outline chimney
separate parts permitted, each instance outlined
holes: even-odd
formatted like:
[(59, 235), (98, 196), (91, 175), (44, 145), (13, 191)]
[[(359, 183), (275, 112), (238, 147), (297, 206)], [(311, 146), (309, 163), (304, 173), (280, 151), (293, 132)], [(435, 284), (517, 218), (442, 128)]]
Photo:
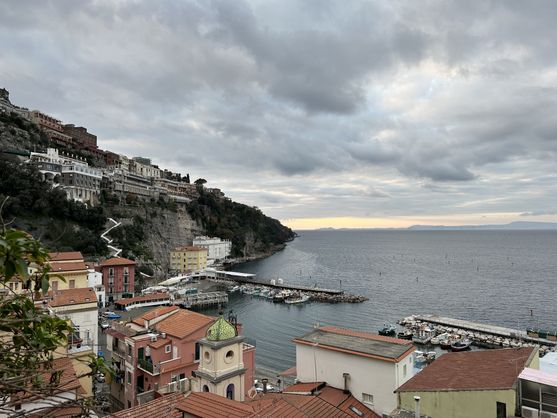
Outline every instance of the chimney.
[(414, 396), (415, 404), (415, 418), (420, 418), (420, 396)]
[(262, 381), (263, 387), (263, 393), (266, 394), (267, 392), (267, 387), (268, 379), (266, 378), (264, 378), (260, 381)]
[(348, 383), (350, 376), (350, 374), (348, 373), (343, 373), (344, 384), (344, 388), (343, 392), (346, 394), (350, 394), (350, 392), (348, 388)]

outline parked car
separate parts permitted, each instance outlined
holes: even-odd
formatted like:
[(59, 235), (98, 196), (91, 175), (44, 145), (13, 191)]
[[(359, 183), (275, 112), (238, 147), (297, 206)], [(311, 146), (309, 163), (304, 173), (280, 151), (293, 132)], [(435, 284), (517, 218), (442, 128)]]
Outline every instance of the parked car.
[(106, 329), (110, 328), (110, 324), (109, 323), (105, 321), (101, 321), (100, 324), (100, 326), (102, 330), (106, 330)]

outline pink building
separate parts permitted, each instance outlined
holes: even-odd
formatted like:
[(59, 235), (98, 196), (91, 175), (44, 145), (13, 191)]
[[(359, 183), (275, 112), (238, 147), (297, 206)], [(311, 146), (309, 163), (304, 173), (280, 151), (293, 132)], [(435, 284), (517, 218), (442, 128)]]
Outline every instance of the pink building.
[[(138, 405), (138, 395), (154, 392), (165, 385), (192, 377), (194, 371), (198, 368), (200, 357), (200, 347), (198, 341), (205, 336), (208, 328), (215, 322), (216, 318), (172, 306), (156, 308), (148, 312), (128, 323), (116, 323), (107, 333), (107, 350), (111, 351), (113, 362), (118, 371), (117, 376), (111, 383), (111, 398), (121, 408), (127, 408)], [(244, 387), (248, 390), (252, 385), (255, 362), (255, 346), (243, 344), (243, 360), (246, 369)]]
[(112, 302), (117, 300), (124, 296), (133, 296), (134, 290), (135, 266), (135, 261), (120, 257), (115, 257), (106, 260), (100, 264), (99, 270), (102, 274), (103, 280), (104, 287), (105, 285), (107, 301)]

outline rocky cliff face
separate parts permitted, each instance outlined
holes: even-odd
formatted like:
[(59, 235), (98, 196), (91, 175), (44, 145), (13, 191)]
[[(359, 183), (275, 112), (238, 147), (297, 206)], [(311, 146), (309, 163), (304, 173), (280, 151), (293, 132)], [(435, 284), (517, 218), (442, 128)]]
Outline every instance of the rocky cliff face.
[[(108, 210), (108, 215), (124, 225), (132, 225), (138, 218), (142, 219), (141, 226), (144, 236), (142, 244), (145, 251), (144, 255), (138, 257), (149, 264), (153, 264), (155, 271), (166, 273), (169, 269), (169, 255), (171, 250), (182, 245), (190, 245), (194, 237), (205, 234), (203, 227), (191, 218), (184, 205), (177, 205), (176, 210), (162, 209), (163, 208), (152, 209), (141, 207), (116, 206)], [(118, 235), (116, 228), (113, 235)]]

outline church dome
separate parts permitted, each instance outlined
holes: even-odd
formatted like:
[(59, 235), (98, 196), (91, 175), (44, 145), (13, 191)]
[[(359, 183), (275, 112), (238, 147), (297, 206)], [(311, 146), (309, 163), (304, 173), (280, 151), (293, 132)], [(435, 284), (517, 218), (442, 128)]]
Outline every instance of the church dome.
[(207, 340), (212, 341), (221, 341), (231, 339), (237, 336), (237, 331), (235, 327), (221, 316), (212, 326), (208, 328), (206, 335)]

